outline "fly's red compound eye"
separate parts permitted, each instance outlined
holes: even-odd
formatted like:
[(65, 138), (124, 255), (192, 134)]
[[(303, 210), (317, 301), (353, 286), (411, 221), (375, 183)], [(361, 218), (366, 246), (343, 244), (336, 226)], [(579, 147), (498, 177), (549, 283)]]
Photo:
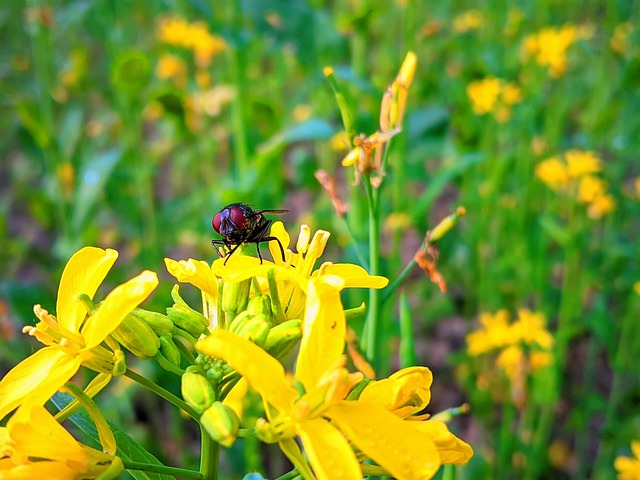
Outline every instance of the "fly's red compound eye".
[(221, 212), (219, 212), (213, 217), (212, 222), (212, 226), (215, 232), (220, 233), (219, 229), (220, 227), (220, 222)]
[(231, 207), (229, 215), (232, 221), (238, 229), (242, 229), (245, 225), (247, 219), (243, 211), (238, 207)]

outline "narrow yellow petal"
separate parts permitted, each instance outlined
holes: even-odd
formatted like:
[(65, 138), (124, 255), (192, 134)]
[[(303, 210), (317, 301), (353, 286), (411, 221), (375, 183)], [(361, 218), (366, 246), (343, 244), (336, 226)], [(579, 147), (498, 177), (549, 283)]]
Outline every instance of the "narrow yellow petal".
[(129, 313), (148, 297), (158, 284), (158, 279), (155, 273), (147, 270), (130, 280), (114, 289), (106, 298), (94, 314), (86, 321), (81, 333), (85, 340), (85, 348), (90, 349), (98, 345), (116, 328)]
[(302, 340), (296, 368), (296, 378), (301, 381), (308, 391), (314, 388), (317, 383), (327, 370), (335, 367), (337, 361), (344, 352), (346, 321), (340, 298), (340, 291), (343, 283), (339, 277), (324, 276), (317, 279), (310, 279), (306, 303)]
[(435, 420), (429, 420), (425, 421), (406, 421), (407, 426), (411, 426), (427, 434), (434, 442), (439, 453), (442, 464), (462, 465), (467, 463), (473, 455), (473, 450), (468, 444), (451, 433), (445, 423)]
[(362, 478), (362, 471), (355, 455), (349, 443), (339, 431), (327, 421), (321, 418), (304, 421), (299, 427), (298, 433), (302, 441), (304, 448), (318, 480), (345, 480)]
[(301, 451), (299, 446), (293, 438), (287, 438), (277, 443), (282, 451), (296, 468), (300, 476), (305, 480), (316, 480), (316, 479)]
[(427, 434), (407, 425), (412, 422), (402, 420), (380, 406), (361, 402), (340, 402), (330, 407), (325, 413), (349, 439), (354, 445), (396, 478), (406, 480), (431, 478), (438, 470), (440, 466), (440, 459), (435, 444)]
[(42, 405), (76, 373), (80, 365), (80, 360), (72, 357), (63, 351), (52, 347), (47, 347), (37, 351), (17, 365), (0, 381), (0, 420), (22, 403), (28, 397), (30, 402)]
[(202, 353), (223, 359), (245, 378), (248, 382), (263, 398), (267, 402), (280, 411), (290, 410), (292, 402), (299, 396), (286, 378), (283, 366), (276, 360), (255, 344), (239, 336), (222, 329), (217, 329), (210, 335), (196, 344), (196, 348)]
[(71, 331), (78, 333), (83, 320), (87, 314), (85, 305), (75, 297), (83, 293), (92, 298), (114, 263), (118, 256), (118, 252), (111, 249), (104, 250), (96, 247), (84, 247), (73, 255), (66, 265), (61, 278), (58, 291), (56, 313), (58, 320), (62, 326)]
[(210, 297), (211, 301), (217, 300), (218, 290), (218, 281), (210, 266), (205, 262), (192, 259), (177, 261), (165, 257), (165, 265), (170, 274), (174, 276), (179, 282), (190, 283), (204, 292)]
[(335, 275), (341, 277), (345, 283), (344, 288), (373, 288), (378, 289), (386, 287), (390, 281), (386, 278), (381, 276), (375, 276), (369, 275), (367, 271), (359, 265), (351, 264), (328, 264), (322, 269), (322, 273), (325, 274)]
[[(285, 252), (286, 252), (290, 245), (290, 237), (281, 221), (275, 221), (271, 227), (270, 236), (274, 236), (279, 239)], [(279, 247), (276, 242), (273, 241), (268, 244), (270, 252), (276, 264), (282, 264), (282, 259)]]

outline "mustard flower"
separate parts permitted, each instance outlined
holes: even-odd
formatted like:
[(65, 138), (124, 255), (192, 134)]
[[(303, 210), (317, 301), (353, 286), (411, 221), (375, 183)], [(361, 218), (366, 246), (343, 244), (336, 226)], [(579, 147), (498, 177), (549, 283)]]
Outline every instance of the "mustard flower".
[(186, 85), (187, 77), (187, 68), (185, 62), (179, 57), (169, 54), (164, 54), (158, 59), (158, 63), (156, 69), (156, 74), (159, 79), (166, 80), (172, 80), (176, 86), (182, 88)]
[(536, 166), (535, 173), (538, 178), (539, 178), (552, 189), (557, 190), (565, 187), (570, 183), (570, 178), (566, 164), (561, 161), (556, 157), (552, 157), (543, 161)]
[[(405, 421), (388, 409), (389, 405), (375, 400), (377, 396), (374, 390), (369, 399), (347, 400), (349, 393), (362, 379), (362, 373), (351, 374), (343, 367), (345, 360), (343, 355), (346, 322), (340, 299), (340, 289), (344, 287), (344, 281), (332, 274), (309, 280), (304, 322), (304, 333), (297, 361), (294, 381), (300, 388), (294, 387), (281, 364), (254, 344), (227, 331), (219, 329), (197, 344), (196, 348), (206, 354), (224, 359), (259, 393), (265, 405), (266, 419), (261, 419), (256, 425), (256, 433), (264, 442), (277, 443), (305, 479), (351, 479), (362, 478), (362, 469), (353, 448), (370, 458), (392, 476), (400, 479), (431, 478), (437, 471), (442, 462), (434, 437), (442, 439), (441, 424), (434, 424), (433, 432), (418, 427), (420, 422)], [(462, 457), (470, 456), (468, 446), (461, 442)], [(306, 460), (296, 442), (296, 438), (300, 439), (306, 455)], [(411, 394), (401, 397), (412, 400)]]
[(108, 472), (108, 478), (113, 478), (124, 469), (121, 459), (115, 455), (115, 439), (110, 431), (110, 447), (105, 446), (105, 453), (77, 442), (53, 417), (44, 407), (31, 403), (22, 405), (9, 420), (6, 427), (0, 427), (0, 479), (50, 479), (65, 480), (102, 478)]
[(618, 472), (617, 477), (618, 480), (640, 480), (640, 441), (631, 441), (631, 447), (632, 457), (620, 456), (616, 457), (614, 464), (616, 471)]
[(457, 33), (466, 33), (471, 31), (480, 29), (484, 24), (484, 16), (482, 11), (478, 9), (471, 9), (456, 16), (453, 21), (453, 30)]
[(226, 49), (227, 45), (221, 37), (211, 34), (204, 22), (198, 22), (190, 23), (179, 17), (164, 17), (159, 20), (156, 30), (156, 36), (160, 41), (169, 45), (190, 49), (194, 54), (198, 66), (205, 67), (209, 65), (214, 57)]
[(466, 87), (467, 95), (472, 104), (473, 111), (477, 115), (481, 115), (492, 113), (499, 122), (504, 123), (511, 117), (511, 107), (516, 104), (521, 102), (522, 98), (521, 89), (514, 84), (494, 77), (488, 77), (484, 79), (472, 82)]
[(108, 348), (100, 344), (117, 328), (124, 318), (146, 298), (159, 282), (155, 273), (146, 271), (114, 289), (94, 312), (87, 312), (87, 305), (78, 297), (85, 295), (91, 300), (118, 256), (116, 250), (85, 247), (72, 256), (64, 269), (59, 287), (56, 308), (57, 318), (37, 305), (33, 309), (40, 322), (34, 327), (25, 327), (24, 331), (46, 345), (16, 366), (0, 381), (0, 420), (27, 399), (41, 406), (74, 375), (82, 364), (105, 375), (123, 374), (124, 370), (124, 353), (118, 348)]
[(591, 27), (587, 26), (577, 26), (568, 24), (561, 27), (547, 27), (536, 33), (528, 36), (524, 39), (522, 47), (522, 54), (525, 59), (533, 58), (538, 65), (548, 68), (550, 75), (555, 78), (562, 76), (567, 71), (567, 50), (578, 40), (591, 37), (593, 32)]

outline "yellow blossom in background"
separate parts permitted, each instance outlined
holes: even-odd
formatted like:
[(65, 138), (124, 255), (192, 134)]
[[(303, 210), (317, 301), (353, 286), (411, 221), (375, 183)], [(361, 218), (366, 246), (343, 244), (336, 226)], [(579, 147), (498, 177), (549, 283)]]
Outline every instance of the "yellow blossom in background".
[[(346, 321), (339, 296), (345, 282), (334, 275), (310, 279), (303, 326), (304, 331), (295, 371), (295, 382), (302, 387), (296, 390), (281, 364), (253, 343), (220, 328), (195, 346), (202, 353), (224, 359), (259, 393), (265, 404), (266, 419), (260, 419), (256, 425), (257, 436), (264, 442), (277, 443), (305, 479), (362, 479), (362, 468), (354, 449), (377, 463), (391, 476), (401, 479), (432, 478), (446, 458), (465, 464), (472, 454), (471, 448), (451, 434), (442, 422), (427, 422), (403, 420), (403, 415), (409, 415), (415, 410), (402, 407), (415, 400), (416, 406), (425, 406), (430, 398), (429, 388), (431, 375), (428, 370), (407, 369), (386, 383), (381, 382), (364, 391), (360, 399), (347, 399), (350, 392), (363, 378), (361, 373), (349, 373), (344, 364)], [(300, 438), (306, 457), (302, 453), (295, 438)]]
[(124, 373), (124, 354), (120, 349), (113, 350), (100, 344), (120, 325), (124, 318), (146, 298), (159, 282), (155, 273), (146, 271), (114, 289), (93, 312), (87, 312), (87, 305), (78, 297), (84, 295), (91, 300), (119, 254), (113, 249), (104, 250), (93, 247), (85, 247), (72, 256), (64, 269), (58, 291), (55, 317), (38, 305), (33, 309), (40, 322), (34, 327), (25, 327), (24, 331), (46, 345), (13, 368), (0, 382), (0, 420), (28, 398), (33, 403), (42, 405), (84, 365), (107, 376)]
[(631, 450), (633, 457), (617, 456), (614, 462), (614, 466), (617, 472), (617, 480), (640, 480), (640, 441), (631, 441)]
[(610, 40), (610, 45), (612, 49), (616, 52), (621, 54), (627, 52), (629, 45), (629, 37), (633, 29), (631, 22), (625, 22), (616, 26), (614, 30), (613, 34)]
[(496, 365), (502, 368), (508, 378), (514, 383), (521, 380), (523, 376), (551, 364), (552, 360), (551, 350), (554, 343), (553, 335), (546, 329), (544, 314), (537, 312), (533, 312), (527, 309), (519, 309), (517, 318), (513, 322), (509, 321), (509, 313), (505, 310), (499, 310), (496, 314), (484, 313), (480, 315), (481, 328), (468, 334), (466, 339), (468, 354), (473, 357), (490, 353), (497, 352)]
[(156, 36), (160, 41), (169, 45), (180, 47), (191, 50), (194, 54), (198, 67), (205, 67), (211, 64), (212, 59), (217, 55), (227, 49), (227, 43), (220, 37), (210, 33), (205, 23), (201, 21), (190, 23), (183, 19), (178, 17), (164, 17), (159, 20), (156, 30)]
[(534, 34), (525, 37), (522, 46), (522, 55), (525, 60), (533, 58), (538, 65), (548, 68), (549, 73), (552, 77), (557, 78), (563, 75), (567, 69), (567, 52), (570, 46), (580, 39), (590, 38), (593, 32), (591, 27), (587, 26), (577, 26), (568, 24), (560, 27), (547, 27)]
[(455, 17), (453, 21), (453, 30), (457, 33), (466, 33), (471, 31), (480, 29), (484, 24), (484, 16), (482, 11), (478, 9), (471, 9)]
[[(110, 474), (109, 478), (115, 478), (124, 468), (122, 461), (110, 447), (106, 453), (79, 443), (64, 429), (44, 407), (31, 403), (21, 406), (9, 420), (6, 427), (0, 427), (0, 478), (15, 479), (49, 479), (64, 480), (104, 478), (100, 475)], [(111, 437), (115, 451), (115, 440), (111, 433)]]
[(169, 54), (164, 54), (158, 59), (158, 63), (156, 69), (156, 75), (163, 80), (172, 80), (176, 86), (182, 88), (186, 85), (187, 77), (187, 67), (185, 62), (179, 57)]
[(345, 151), (349, 149), (350, 141), (345, 131), (339, 131), (331, 137), (330, 142), (331, 149), (336, 152), (340, 152)]
[(504, 34), (507, 36), (512, 37), (517, 34), (524, 19), (524, 13), (522, 9), (516, 7), (510, 9), (507, 15), (507, 20), (506, 24), (504, 28)]
[(514, 84), (494, 77), (487, 77), (487, 78), (469, 83), (466, 90), (468, 98), (471, 102), (473, 110), (476, 115), (481, 115), (492, 113), (500, 123), (506, 122), (511, 116), (511, 107), (516, 104), (521, 102), (522, 98), (521, 89)]
[(602, 160), (593, 152), (572, 149), (559, 156), (550, 157), (537, 165), (535, 172), (537, 177), (554, 190), (562, 190), (566, 193), (574, 195), (576, 199), (587, 206), (587, 215), (593, 219), (598, 219), (611, 212), (615, 209), (615, 199), (608, 192), (607, 183), (597, 175), (602, 169)]

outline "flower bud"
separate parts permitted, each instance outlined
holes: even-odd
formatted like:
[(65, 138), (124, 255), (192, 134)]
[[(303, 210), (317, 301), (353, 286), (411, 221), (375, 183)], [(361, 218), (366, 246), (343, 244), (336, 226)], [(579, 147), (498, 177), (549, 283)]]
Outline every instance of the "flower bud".
[(210, 407), (214, 403), (216, 398), (214, 389), (209, 380), (203, 374), (199, 373), (200, 369), (189, 367), (186, 372), (182, 375), (181, 386), (182, 396), (186, 403), (195, 409), (198, 413), (202, 413)]
[(298, 319), (292, 319), (284, 322), (270, 329), (262, 348), (275, 358), (279, 359), (283, 358), (291, 352), (302, 336), (302, 322)]
[(252, 297), (247, 307), (247, 310), (252, 317), (259, 314), (264, 314), (271, 323), (272, 315), (271, 300), (269, 296), (257, 294)]
[(225, 312), (239, 312), (245, 310), (248, 302), (251, 283), (251, 278), (240, 282), (232, 283), (225, 282), (222, 291), (222, 310)]
[(228, 330), (233, 333), (238, 333), (238, 331), (245, 322), (249, 320), (251, 316), (248, 311), (245, 310), (238, 314), (231, 322), (228, 327)]
[(237, 330), (237, 334), (249, 340), (259, 346), (262, 346), (266, 340), (271, 327), (270, 322), (264, 314), (259, 314), (242, 323)]
[(140, 319), (149, 325), (154, 332), (158, 335), (165, 334), (171, 334), (173, 329), (173, 323), (167, 316), (160, 313), (145, 310), (140, 308), (136, 308), (129, 314)]
[(159, 338), (149, 325), (137, 317), (131, 315), (127, 315), (117, 328), (111, 334), (122, 346), (139, 358), (144, 359), (152, 358), (157, 354), (160, 344)]
[(180, 351), (172, 339), (170, 335), (166, 334), (161, 334), (159, 337), (160, 345), (159, 352), (170, 362), (174, 365), (179, 367), (181, 362), (181, 355)]
[(231, 447), (235, 441), (239, 427), (240, 421), (235, 411), (218, 401), (215, 401), (209, 408), (205, 410), (200, 419), (201, 424), (212, 439), (226, 447)]

